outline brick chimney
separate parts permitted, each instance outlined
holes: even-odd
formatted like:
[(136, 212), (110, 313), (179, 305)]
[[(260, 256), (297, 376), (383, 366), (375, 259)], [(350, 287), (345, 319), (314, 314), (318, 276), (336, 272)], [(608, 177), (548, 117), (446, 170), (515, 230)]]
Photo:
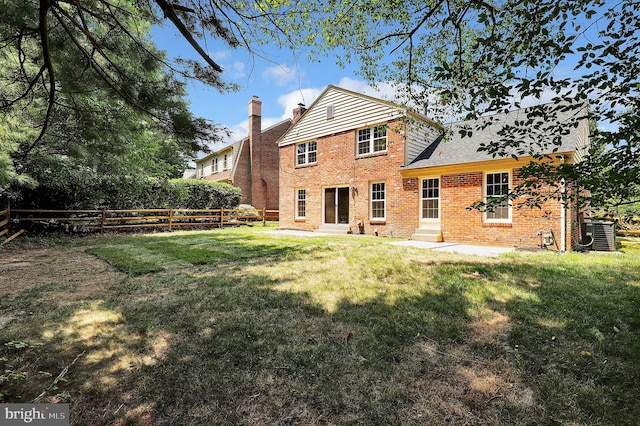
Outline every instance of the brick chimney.
[(303, 103), (299, 103), (297, 107), (293, 110), (293, 122), (296, 123), (302, 116), (306, 111), (307, 110), (304, 104)]
[(250, 156), (251, 184), (250, 199), (251, 204), (257, 208), (263, 208), (266, 203), (266, 195), (263, 187), (264, 183), (262, 178), (261, 165), (262, 156), (261, 149), (261, 108), (262, 102), (254, 95), (249, 104), (249, 144)]

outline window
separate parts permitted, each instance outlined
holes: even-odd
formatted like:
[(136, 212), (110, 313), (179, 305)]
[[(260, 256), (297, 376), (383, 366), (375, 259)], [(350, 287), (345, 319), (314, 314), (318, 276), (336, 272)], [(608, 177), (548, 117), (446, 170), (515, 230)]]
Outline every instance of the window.
[(422, 219), (439, 219), (439, 178), (422, 179)]
[(317, 141), (309, 141), (311, 142), (301, 143), (297, 145), (296, 166), (302, 165), (316, 163), (317, 159)]
[(377, 182), (371, 184), (371, 195), (370, 200), (371, 204), (370, 206), (371, 218), (373, 220), (385, 220), (386, 216), (386, 189), (384, 182)]
[(223, 165), (223, 170), (227, 170), (228, 168), (228, 155), (226, 154), (224, 154)]
[(216, 156), (213, 161), (213, 173), (218, 173), (219, 169), (218, 168), (218, 159)]
[(296, 218), (305, 218), (306, 216), (306, 189), (299, 189), (297, 190), (296, 201)]
[(380, 152), (383, 152), (387, 150), (387, 125), (381, 125), (373, 127), (359, 130), (357, 144), (358, 155), (363, 155)]
[(511, 207), (507, 196), (509, 192), (509, 172), (501, 172), (499, 173), (486, 173), (485, 190), (485, 202), (492, 202), (492, 205), (488, 206), (485, 215), (486, 221), (509, 221), (511, 218)]

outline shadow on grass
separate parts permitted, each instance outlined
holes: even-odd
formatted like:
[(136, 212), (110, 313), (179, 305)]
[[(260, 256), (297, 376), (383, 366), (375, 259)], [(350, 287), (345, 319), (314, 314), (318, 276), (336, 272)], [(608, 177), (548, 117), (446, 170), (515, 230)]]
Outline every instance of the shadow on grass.
[[(380, 254), (371, 254), (364, 239), (355, 247), (343, 242), (232, 238), (196, 240), (182, 237), (139, 243), (136, 247), (199, 267), (129, 277), (96, 298), (58, 309), (51, 305), (37, 320), (42, 324), (46, 353), (38, 362), (54, 372), (83, 350), (87, 354), (74, 366), (69, 383), (60, 387), (71, 395), (72, 423), (79, 424), (369, 424), (529, 424), (552, 423), (633, 424), (639, 415), (640, 291), (638, 270), (625, 265), (574, 263), (562, 258), (475, 260), (412, 253), (399, 248), (379, 247)], [(26, 309), (37, 300), (33, 293), (14, 296)], [(336, 298), (336, 303), (324, 305), (318, 291)], [(16, 338), (26, 329), (17, 326), (10, 330)], [(372, 289), (361, 296), (358, 286)]]

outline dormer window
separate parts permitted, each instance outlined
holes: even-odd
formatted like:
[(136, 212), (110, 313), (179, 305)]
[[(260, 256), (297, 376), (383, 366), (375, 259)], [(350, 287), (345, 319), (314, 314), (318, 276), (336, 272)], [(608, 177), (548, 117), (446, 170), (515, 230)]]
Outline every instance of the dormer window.
[(358, 155), (365, 155), (387, 151), (387, 125), (386, 124), (358, 130), (357, 148)]

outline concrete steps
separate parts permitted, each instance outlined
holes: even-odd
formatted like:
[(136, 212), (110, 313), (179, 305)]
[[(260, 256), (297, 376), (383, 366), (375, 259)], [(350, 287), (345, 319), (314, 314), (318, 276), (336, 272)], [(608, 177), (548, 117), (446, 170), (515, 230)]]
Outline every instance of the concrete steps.
[(417, 228), (414, 232), (410, 239), (415, 241), (434, 242), (444, 242), (443, 238), (442, 233), (439, 227), (437, 228)]

